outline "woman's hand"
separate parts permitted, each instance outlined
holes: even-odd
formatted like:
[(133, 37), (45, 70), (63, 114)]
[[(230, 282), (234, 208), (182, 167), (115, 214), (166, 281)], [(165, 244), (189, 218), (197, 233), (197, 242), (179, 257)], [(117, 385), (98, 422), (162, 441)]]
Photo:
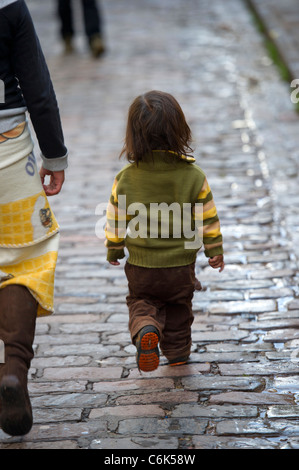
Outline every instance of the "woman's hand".
[[(45, 192), (47, 196), (57, 195), (60, 191), (64, 182), (65, 177), (64, 170), (60, 171), (51, 171), (41, 167), (40, 172), (39, 172), (42, 184)], [(45, 178), (48, 174), (50, 177), (50, 181), (48, 185), (45, 185), (44, 182)]]

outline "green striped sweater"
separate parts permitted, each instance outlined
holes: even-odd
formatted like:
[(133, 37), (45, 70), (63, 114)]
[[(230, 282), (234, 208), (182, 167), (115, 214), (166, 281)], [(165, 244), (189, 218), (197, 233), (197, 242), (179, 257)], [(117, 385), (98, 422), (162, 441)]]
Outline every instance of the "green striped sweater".
[(107, 261), (115, 261), (125, 257), (124, 248), (126, 247), (129, 253), (128, 262), (134, 265), (151, 268), (183, 266), (193, 263), (200, 248), (203, 244), (206, 257), (223, 254), (222, 237), (219, 220), (211, 191), (204, 172), (196, 165), (193, 157), (180, 156), (172, 152), (154, 151), (152, 155), (145, 156), (138, 164), (132, 163), (125, 166), (117, 175), (114, 182), (107, 210), (107, 220), (105, 230), (106, 239), (105, 244), (108, 250)]

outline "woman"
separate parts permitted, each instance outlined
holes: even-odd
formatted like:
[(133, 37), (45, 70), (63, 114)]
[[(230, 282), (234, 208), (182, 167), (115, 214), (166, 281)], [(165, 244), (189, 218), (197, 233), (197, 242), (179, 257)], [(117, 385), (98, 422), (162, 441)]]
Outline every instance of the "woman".
[[(24, 0), (0, 0), (0, 79), (4, 96), (0, 103), (0, 339), (5, 345), (5, 363), (0, 365), (0, 427), (9, 435), (22, 435), (28, 433), (32, 425), (32, 413), (27, 387), (27, 376), (33, 354), (32, 346), (34, 341), (36, 317), (53, 313), (53, 303), (54, 277), (59, 239), (59, 227), (46, 197), (60, 193), (64, 180), (64, 171), (67, 166), (67, 150), (65, 146), (58, 107), (50, 76), (30, 14)], [(42, 164), (40, 172), (37, 170), (32, 141), (26, 118), (26, 111), (28, 111), (36, 134), (41, 152)], [(46, 175), (50, 176), (49, 184), (43, 184)]]

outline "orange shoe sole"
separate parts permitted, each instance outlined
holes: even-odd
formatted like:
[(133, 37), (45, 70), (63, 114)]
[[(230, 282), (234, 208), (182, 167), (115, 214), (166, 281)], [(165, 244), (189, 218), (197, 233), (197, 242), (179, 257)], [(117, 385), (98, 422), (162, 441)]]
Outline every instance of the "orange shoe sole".
[(150, 350), (156, 348), (158, 344), (159, 340), (159, 339), (156, 333), (152, 332), (149, 332), (144, 335), (141, 340), (141, 348), (144, 350)]
[(187, 361), (180, 361), (182, 362), (171, 363), (168, 365), (173, 366), (183, 365), (187, 363)]
[(158, 368), (159, 364), (159, 359), (158, 355), (154, 352), (147, 354), (142, 353), (139, 357), (138, 363), (139, 369), (145, 372), (150, 372)]
[(140, 349), (137, 353), (137, 362), (139, 369), (145, 372), (149, 372), (155, 370), (159, 365), (159, 352), (158, 347), (159, 339), (158, 335), (154, 332), (148, 332), (143, 335), (140, 342)]
[(189, 355), (185, 355), (187, 356), (182, 356), (172, 360), (169, 363), (170, 366), (176, 366), (183, 365), (187, 363), (189, 359)]

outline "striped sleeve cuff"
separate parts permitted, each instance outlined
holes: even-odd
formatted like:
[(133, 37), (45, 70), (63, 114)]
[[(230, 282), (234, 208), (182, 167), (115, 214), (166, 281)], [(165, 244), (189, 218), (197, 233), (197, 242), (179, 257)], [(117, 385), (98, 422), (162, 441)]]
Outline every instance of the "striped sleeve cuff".
[(41, 153), (43, 168), (48, 170), (51, 171), (60, 171), (65, 170), (68, 166), (68, 154), (67, 152), (65, 156), (57, 158), (47, 158)]

